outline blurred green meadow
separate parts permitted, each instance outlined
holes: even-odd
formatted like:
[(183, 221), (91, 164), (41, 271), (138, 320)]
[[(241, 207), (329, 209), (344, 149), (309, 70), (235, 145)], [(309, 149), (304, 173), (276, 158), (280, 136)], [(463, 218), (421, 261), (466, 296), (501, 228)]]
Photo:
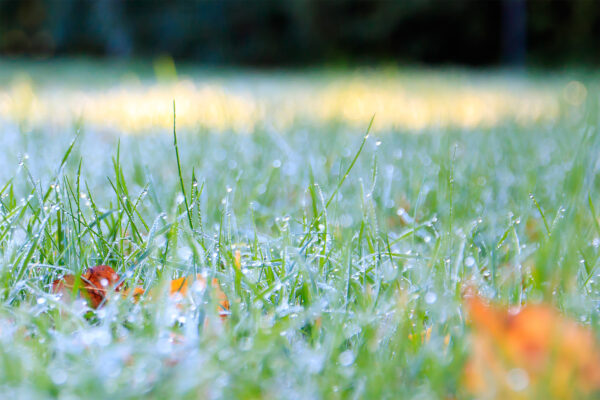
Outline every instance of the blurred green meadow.
[[(600, 252), (599, 111), (597, 75), (583, 71), (555, 72), (373, 69), (276, 71), (176, 69), (168, 58), (151, 65), (96, 63), (82, 61), (31, 63), (2, 61), (0, 71), (0, 397), (15, 399), (134, 399), (138, 398), (179, 399), (279, 398), (296, 399), (377, 398), (470, 398), (462, 383), (462, 370), (471, 350), (461, 292), (468, 286), (503, 305), (548, 302), (600, 335)], [(148, 291), (138, 303), (114, 293), (102, 308), (93, 311), (82, 301), (66, 301), (51, 293), (51, 282), (67, 273), (78, 274), (97, 264), (111, 265), (129, 287), (142, 286)], [(197, 273), (218, 279), (231, 304), (230, 316), (221, 324), (213, 298), (202, 290), (190, 290), (190, 303), (183, 307), (167, 295), (168, 280)], [(239, 270), (235, 265), (236, 252), (242, 256)]]

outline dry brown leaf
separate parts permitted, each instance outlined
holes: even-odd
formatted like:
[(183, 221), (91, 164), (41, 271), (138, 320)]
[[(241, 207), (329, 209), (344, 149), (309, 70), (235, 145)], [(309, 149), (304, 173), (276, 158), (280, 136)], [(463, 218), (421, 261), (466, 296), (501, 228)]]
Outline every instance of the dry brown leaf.
[(117, 285), (120, 279), (118, 274), (109, 266), (103, 265), (100, 265), (89, 268), (78, 280), (74, 275), (68, 274), (61, 278), (54, 281), (52, 285), (52, 292), (57, 294), (61, 293), (65, 296), (70, 295), (77, 284), (79, 291), (88, 301), (90, 307), (97, 308), (102, 304), (106, 297), (107, 291), (112, 290), (119, 291), (122, 287), (122, 283)]

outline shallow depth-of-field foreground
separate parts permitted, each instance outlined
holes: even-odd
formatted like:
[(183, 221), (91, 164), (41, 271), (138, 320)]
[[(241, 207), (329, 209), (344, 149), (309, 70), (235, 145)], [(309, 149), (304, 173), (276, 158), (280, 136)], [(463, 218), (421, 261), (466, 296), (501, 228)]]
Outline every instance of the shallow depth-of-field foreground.
[[(382, 77), (309, 73), (269, 77), (232, 74), (205, 87), (192, 79), (149, 87), (145, 81), (79, 91), (59, 82), (37, 82), (12, 71), (17, 78), (0, 77), (0, 398), (121, 399), (218, 399), (241, 398), (292, 399), (381, 398), (597, 398), (600, 390), (599, 316), (600, 298), (600, 137), (596, 79), (523, 78), (481, 74), (470, 81), (465, 74), (380, 72)], [(68, 274), (80, 275), (99, 264), (112, 266), (123, 283), (117, 293), (108, 286), (100, 307), (92, 308), (74, 289), (53, 293), (52, 282)], [(192, 277), (188, 290), (173, 294), (172, 279)], [(199, 273), (216, 285), (207, 289), (191, 281)], [(173, 135), (173, 99), (177, 110), (177, 147)], [(219, 289), (226, 295), (230, 310), (223, 309)], [(367, 133), (374, 112), (373, 130)]]

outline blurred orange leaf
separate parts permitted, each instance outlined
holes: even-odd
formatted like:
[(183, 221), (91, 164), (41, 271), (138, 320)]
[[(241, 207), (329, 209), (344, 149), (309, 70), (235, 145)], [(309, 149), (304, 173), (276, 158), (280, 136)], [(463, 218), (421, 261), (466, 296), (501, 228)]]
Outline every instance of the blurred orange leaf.
[[(188, 290), (189, 282), (195, 282), (198, 286), (199, 284), (202, 291), (206, 288), (206, 279), (201, 274), (197, 274), (195, 278), (182, 277), (171, 281), (170, 286), (170, 295), (180, 294), (182, 296), (187, 296)], [(226, 318), (230, 305), (227, 296), (221, 289), (219, 281), (213, 277), (211, 287), (213, 288), (219, 308), (218, 310), (222, 319)]]
[(466, 300), (472, 331), (472, 341), (471, 356), (466, 366), (464, 375), (466, 388), (477, 397), (498, 399), (519, 398), (549, 398), (572, 399), (600, 394), (600, 350), (591, 330), (562, 315), (552, 307), (547, 305), (528, 305), (517, 311), (490, 305), (477, 296), (469, 296)]
[(135, 302), (139, 301), (140, 297), (146, 293), (145, 289), (141, 287), (136, 287), (131, 291), (129, 289), (125, 289), (121, 291), (123, 297), (128, 297), (130, 293), (131, 292), (132, 297), (134, 302)]

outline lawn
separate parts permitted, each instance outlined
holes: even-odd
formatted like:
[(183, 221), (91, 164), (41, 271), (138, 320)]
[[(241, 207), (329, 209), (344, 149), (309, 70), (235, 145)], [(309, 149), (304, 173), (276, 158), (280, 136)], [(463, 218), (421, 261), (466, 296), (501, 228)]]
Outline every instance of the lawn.
[[(152, 67), (65, 62), (42, 65), (3, 62), (0, 83), (0, 398), (47, 399), (202, 399), (471, 398), (464, 367), (475, 350), (466, 297), (469, 291), (504, 308), (529, 304), (548, 305), (598, 338), (600, 334), (600, 202), (597, 76), (579, 71), (566, 73), (447, 70), (274, 71), (268, 72), (177, 69), (163, 59)], [(130, 295), (109, 291), (101, 307), (93, 309), (75, 293), (52, 294), (52, 282), (67, 274), (79, 274), (100, 263), (116, 270)], [(224, 316), (215, 292), (193, 284), (186, 296), (169, 296), (170, 280), (198, 274), (217, 279), (231, 306)], [(543, 385), (517, 365), (509, 368), (508, 383), (517, 396), (548, 398)], [(571, 398), (599, 395), (573, 385)], [(146, 293), (134, 298), (130, 290), (141, 286)], [(489, 398), (501, 398), (492, 385)]]

